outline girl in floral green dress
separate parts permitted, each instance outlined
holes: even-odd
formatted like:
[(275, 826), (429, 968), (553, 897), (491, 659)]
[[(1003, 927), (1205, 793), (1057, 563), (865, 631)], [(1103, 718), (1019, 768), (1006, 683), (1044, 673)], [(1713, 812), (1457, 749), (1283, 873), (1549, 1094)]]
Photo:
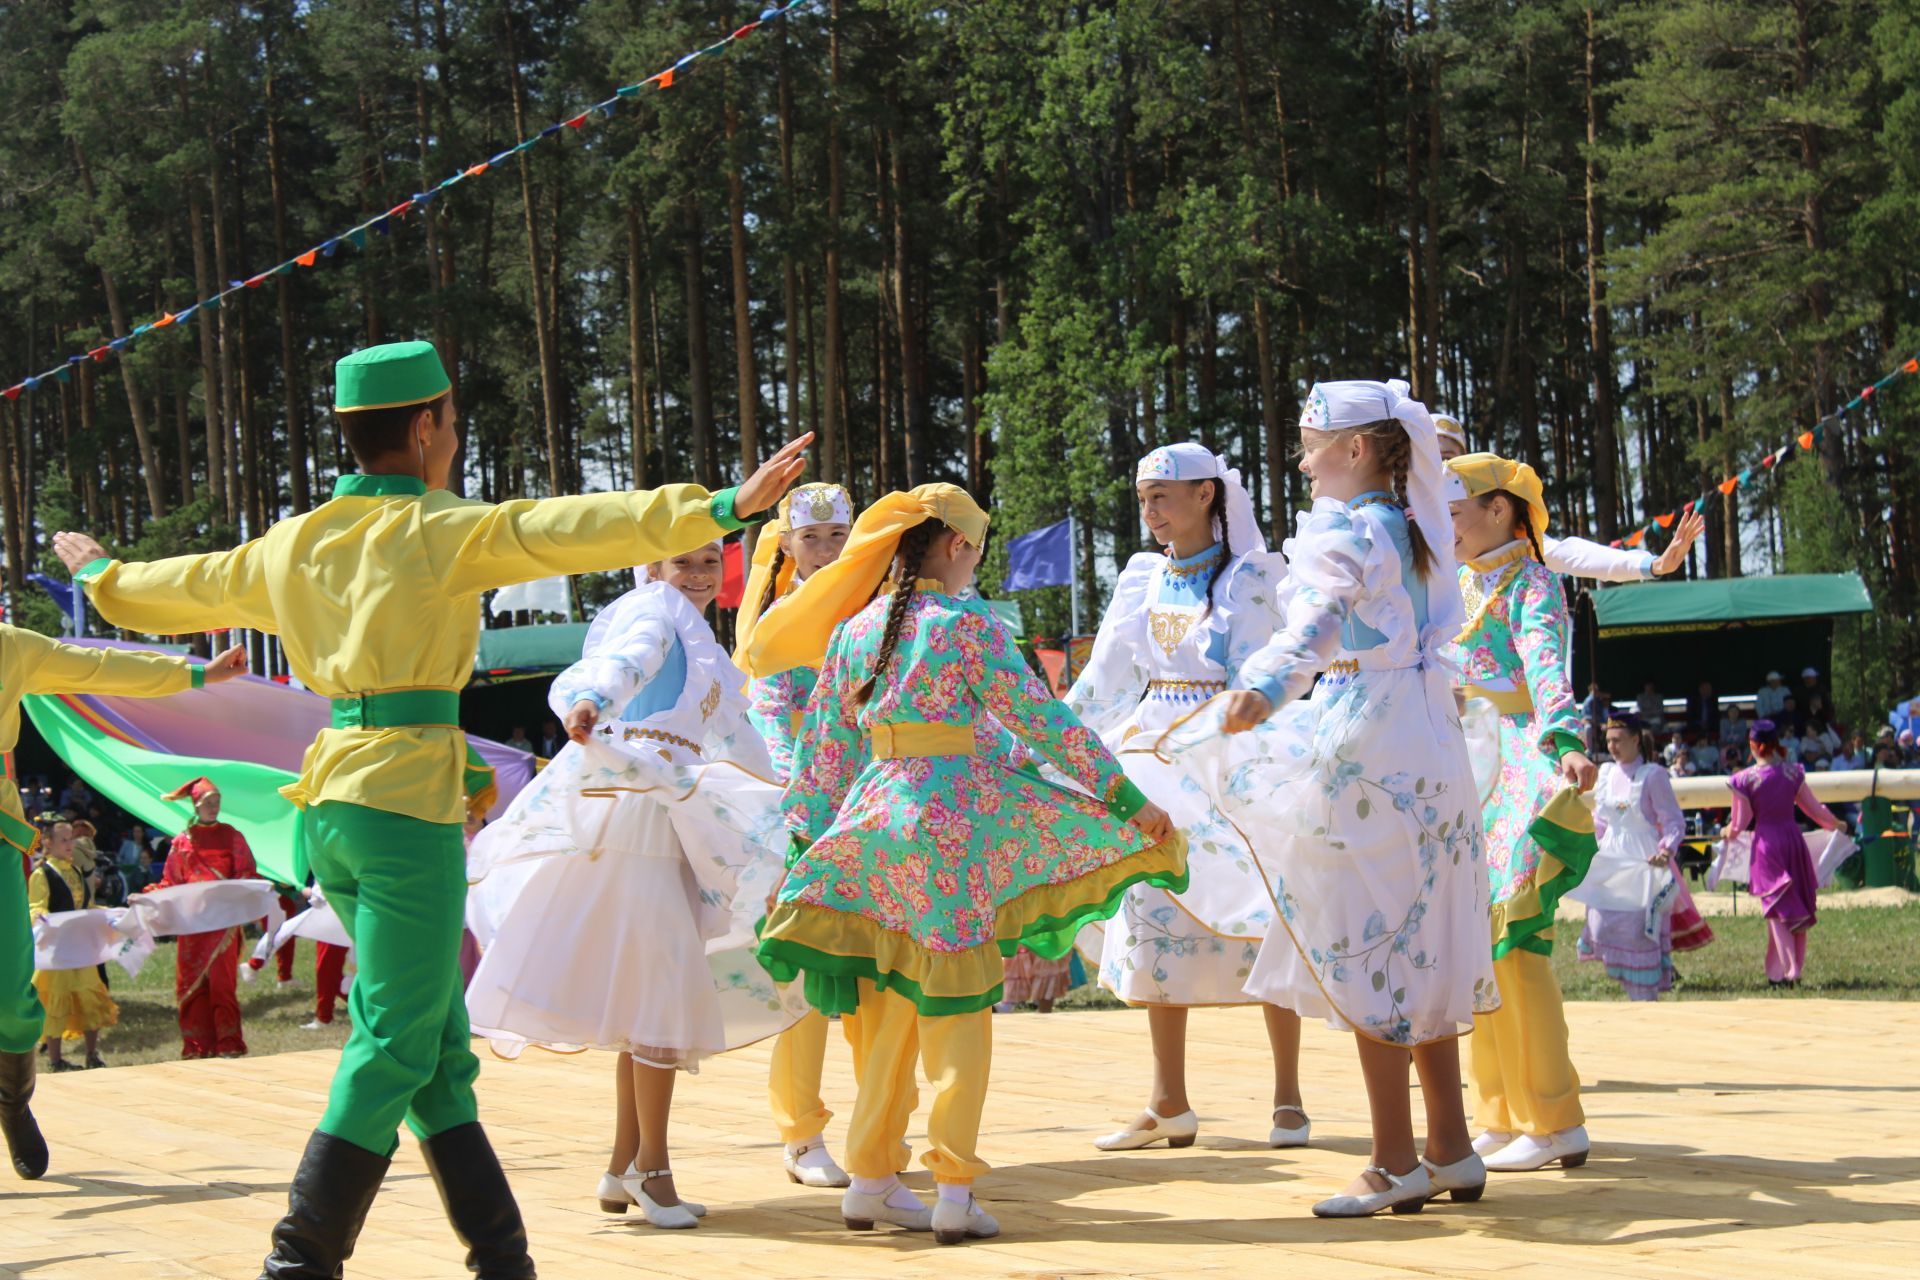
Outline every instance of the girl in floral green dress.
[[(883, 1221), (934, 1233), (941, 1244), (995, 1235), (999, 1227), (972, 1202), (971, 1182), (989, 1168), (975, 1153), (991, 1054), (991, 1009), (1002, 993), (1003, 960), (1025, 937), (1065, 945), (1083, 920), (1114, 912), (1126, 887), (1144, 881), (1185, 888), (1185, 840), (1128, 779), (1111, 754), (1028, 668), (1011, 636), (983, 601), (964, 597), (986, 540), (987, 517), (965, 492), (947, 484), (884, 497), (859, 518), (842, 558), (814, 575), (756, 628), (750, 662), (762, 674), (825, 657), (785, 804), (796, 852), (762, 931), (761, 960), (782, 981), (804, 971), (807, 999), (823, 1013), (852, 1015), (864, 1051), (846, 1161), (853, 1182), (843, 1201), (843, 1219), (855, 1230)], [(932, 1212), (894, 1176), (917, 1053), (935, 1090), (925, 1162), (941, 1186)], [(1012, 766), (1005, 748), (1011, 733), (1085, 790), (1051, 783)], [(891, 565), (897, 587), (874, 597)]]

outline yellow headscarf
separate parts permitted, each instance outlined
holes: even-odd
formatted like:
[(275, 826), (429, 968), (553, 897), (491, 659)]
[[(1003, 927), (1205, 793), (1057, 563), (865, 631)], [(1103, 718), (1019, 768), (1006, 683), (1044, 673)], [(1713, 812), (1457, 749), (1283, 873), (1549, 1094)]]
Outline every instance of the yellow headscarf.
[(1537, 539), (1546, 538), (1548, 515), (1542, 483), (1533, 467), (1489, 453), (1482, 452), (1461, 455), (1445, 464), (1452, 477), (1458, 480), (1460, 488), (1449, 493), (1449, 500), (1477, 497), (1495, 490), (1503, 490), (1519, 498), (1527, 505), (1530, 524)]
[(905, 532), (929, 520), (938, 520), (979, 546), (985, 543), (990, 518), (961, 487), (938, 482), (882, 497), (858, 516), (840, 557), (805, 580), (783, 608), (769, 614), (753, 628), (750, 641), (742, 644), (745, 660), (735, 659), (753, 678), (764, 678), (797, 667), (821, 665), (834, 628), (866, 605), (886, 578)]
[[(749, 643), (760, 617), (760, 602), (765, 594), (780, 538), (791, 531), (791, 504), (798, 498), (811, 498), (822, 490), (836, 494), (851, 507), (851, 497), (837, 484), (815, 482), (796, 487), (783, 497), (777, 508), (775, 518), (760, 530), (735, 623), (736, 647), (732, 659), (744, 669)], [(792, 589), (797, 563), (789, 556), (781, 565), (775, 597), (776, 602)]]

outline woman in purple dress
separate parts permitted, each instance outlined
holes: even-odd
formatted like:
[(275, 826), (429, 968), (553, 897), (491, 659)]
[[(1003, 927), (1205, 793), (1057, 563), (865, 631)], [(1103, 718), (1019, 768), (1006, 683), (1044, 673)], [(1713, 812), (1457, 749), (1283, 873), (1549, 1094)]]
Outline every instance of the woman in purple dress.
[(1833, 830), (1844, 825), (1813, 794), (1801, 766), (1788, 762), (1774, 721), (1761, 719), (1752, 723), (1748, 738), (1756, 764), (1732, 777), (1732, 813), (1724, 835), (1728, 840), (1751, 827), (1753, 839), (1749, 876), (1750, 891), (1764, 903), (1768, 932), (1766, 971), (1771, 986), (1796, 986), (1805, 961), (1807, 932), (1815, 922), (1818, 879), (1812, 857), (1794, 816), (1796, 807), (1824, 829)]

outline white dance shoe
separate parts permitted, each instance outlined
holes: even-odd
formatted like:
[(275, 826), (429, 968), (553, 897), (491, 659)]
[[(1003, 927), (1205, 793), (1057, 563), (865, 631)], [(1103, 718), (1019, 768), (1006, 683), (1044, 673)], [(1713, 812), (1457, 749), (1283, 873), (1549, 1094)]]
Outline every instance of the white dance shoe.
[(790, 1143), (786, 1145), (783, 1158), (786, 1172), (793, 1183), (815, 1188), (847, 1188), (850, 1184), (850, 1177), (833, 1159), (823, 1140), (817, 1137), (800, 1143)]
[(1489, 1157), (1509, 1145), (1519, 1136), (1517, 1132), (1508, 1131), (1486, 1130), (1473, 1139), (1472, 1146), (1474, 1153), (1483, 1157)]
[(997, 1237), (1000, 1233), (999, 1223), (981, 1209), (977, 1201), (970, 1196), (965, 1204), (942, 1197), (937, 1200), (931, 1217), (931, 1226), (936, 1242), (941, 1245), (954, 1245), (969, 1239), (985, 1239)]
[[(1304, 1147), (1309, 1144), (1311, 1133), (1311, 1122), (1303, 1108), (1295, 1106), (1282, 1106), (1274, 1110), (1269, 1138), (1269, 1147), (1274, 1149)], [(1294, 1127), (1282, 1126), (1279, 1122), (1282, 1115), (1289, 1113), (1298, 1117), (1300, 1123)]]
[(1487, 1182), (1488, 1169), (1478, 1153), (1471, 1153), (1462, 1159), (1447, 1165), (1437, 1165), (1423, 1158), (1422, 1162), (1431, 1180), (1435, 1194), (1449, 1193), (1454, 1202), (1470, 1203), (1481, 1199)]
[(1171, 1117), (1161, 1116), (1149, 1107), (1143, 1112), (1155, 1123), (1153, 1128), (1127, 1128), (1095, 1140), (1096, 1148), (1105, 1151), (1128, 1151), (1141, 1149), (1163, 1140), (1173, 1149), (1182, 1149), (1192, 1146), (1197, 1136), (1198, 1128), (1197, 1113), (1190, 1109)]
[(846, 1227), (858, 1231), (870, 1230), (878, 1223), (887, 1223), (912, 1231), (930, 1231), (933, 1224), (933, 1212), (896, 1178), (891, 1180), (886, 1190), (878, 1194), (865, 1194), (849, 1187), (843, 1196), (841, 1213)]
[(1494, 1172), (1524, 1172), (1540, 1170), (1557, 1161), (1565, 1169), (1579, 1168), (1586, 1163), (1590, 1149), (1590, 1142), (1584, 1126), (1576, 1126), (1544, 1136), (1521, 1135), (1485, 1160), (1487, 1169)]
[(1436, 1194), (1432, 1179), (1425, 1164), (1418, 1164), (1407, 1174), (1396, 1177), (1380, 1166), (1369, 1165), (1365, 1171), (1376, 1174), (1388, 1184), (1385, 1190), (1367, 1192), (1359, 1195), (1343, 1194), (1313, 1205), (1314, 1216), (1334, 1218), (1367, 1217), (1389, 1208), (1396, 1214), (1415, 1214), (1421, 1212), (1428, 1200)]
[[(615, 1181), (627, 1203), (638, 1206), (651, 1226), (664, 1229), (685, 1229), (697, 1227), (699, 1218), (706, 1216), (706, 1206), (683, 1200), (679, 1205), (667, 1206), (654, 1201), (644, 1189), (645, 1180), (671, 1176), (671, 1169), (640, 1171), (636, 1165), (630, 1165), (628, 1171)], [(608, 1212), (625, 1212), (624, 1207), (614, 1208), (616, 1197), (609, 1197), (609, 1178), (603, 1174), (600, 1190), (601, 1207)]]

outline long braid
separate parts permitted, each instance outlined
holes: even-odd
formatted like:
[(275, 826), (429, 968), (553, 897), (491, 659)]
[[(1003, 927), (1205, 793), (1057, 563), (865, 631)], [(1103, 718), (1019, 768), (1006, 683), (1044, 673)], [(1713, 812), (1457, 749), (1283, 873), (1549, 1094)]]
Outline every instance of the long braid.
[(869, 702), (880, 680), (885, 677), (892, 662), (904, 622), (914, 597), (921, 564), (936, 531), (945, 528), (938, 521), (928, 520), (907, 531), (902, 537), (896, 556), (897, 580), (889, 605), (881, 642), (875, 658), (873, 672), (855, 691), (855, 704), (863, 706)]
[(779, 585), (780, 575), (787, 559), (786, 553), (783, 546), (776, 544), (776, 552), (771, 564), (771, 571), (757, 610), (757, 616), (764, 617), (779, 597)]
[(1494, 499), (1503, 498), (1508, 502), (1512, 516), (1512, 526), (1509, 530), (1510, 539), (1523, 532), (1533, 552), (1535, 559), (1544, 564), (1545, 560), (1543, 548), (1537, 532), (1533, 527), (1530, 505), (1520, 497), (1505, 489), (1494, 489), (1479, 498), (1481, 506), (1489, 506)]
[[(1412, 454), (1412, 443), (1403, 426), (1396, 420), (1382, 420), (1358, 429), (1373, 440), (1379, 452), (1379, 466), (1390, 475), (1395, 499), (1404, 511), (1410, 511), (1409, 482)], [(1438, 561), (1426, 532), (1417, 523), (1409, 518), (1408, 533), (1416, 569), (1423, 581), (1438, 567)]]
[(1222, 553), (1215, 565), (1207, 587), (1207, 605), (1204, 617), (1210, 617), (1215, 605), (1215, 589), (1224, 576), (1225, 563), (1231, 558), (1225, 485), (1221, 480), (1215, 479), (1212, 500), (1209, 507), (1210, 521), (1217, 521), (1219, 545)]

